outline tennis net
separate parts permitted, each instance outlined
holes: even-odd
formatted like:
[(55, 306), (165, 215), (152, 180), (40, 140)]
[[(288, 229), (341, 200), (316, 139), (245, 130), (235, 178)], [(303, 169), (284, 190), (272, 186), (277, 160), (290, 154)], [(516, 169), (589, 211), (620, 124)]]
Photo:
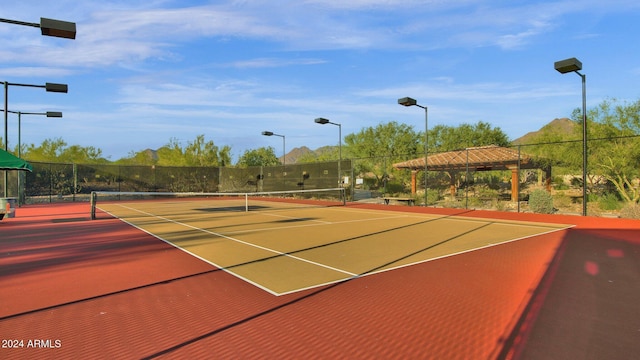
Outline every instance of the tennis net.
[(145, 203), (155, 208), (166, 205), (176, 208), (179, 203), (182, 208), (205, 209), (209, 211), (254, 211), (268, 209), (281, 209), (294, 207), (319, 206), (339, 206), (346, 205), (345, 188), (331, 188), (329, 189), (316, 189), (287, 191), (222, 193), (218, 192), (213, 193), (195, 192), (129, 192), (107, 191), (95, 191), (91, 193), (91, 219), (96, 220), (96, 212), (102, 205), (117, 204), (140, 204)]

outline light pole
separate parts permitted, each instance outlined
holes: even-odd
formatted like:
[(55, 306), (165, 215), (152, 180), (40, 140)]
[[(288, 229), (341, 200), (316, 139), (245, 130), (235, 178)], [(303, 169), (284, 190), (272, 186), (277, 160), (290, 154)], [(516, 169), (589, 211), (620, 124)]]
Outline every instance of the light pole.
[[(46, 18), (40, 18), (40, 23), (33, 23), (1, 18), (0, 17), (0, 22), (18, 25), (40, 28), (42, 35), (70, 39), (75, 39), (76, 35), (76, 23), (64, 21)], [(8, 111), (8, 85), (26, 86), (45, 87), (48, 91), (67, 93), (67, 85), (59, 84), (51, 84), (47, 83), (45, 86), (41, 86), (18, 84), (11, 84), (7, 82), (4, 82), (5, 97), (4, 105), (4, 109)], [(4, 197), (8, 197), (8, 189), (7, 185), (8, 181), (8, 173), (5, 169), (4, 174)], [(8, 150), (8, 142), (7, 135), (8, 131), (7, 126), (7, 111), (5, 111), (5, 139), (5, 150)]]
[(330, 120), (323, 118), (317, 118), (313, 121), (316, 123), (324, 125), (325, 124), (330, 124), (335, 125), (339, 127), (339, 152), (338, 173), (338, 187), (342, 187), (342, 183), (341, 164), (342, 160), (341, 141), (342, 138), (341, 133), (341, 124), (332, 122)]
[[(36, 85), (28, 84), (12, 83), (4, 81), (4, 109), (8, 109), (8, 87), (10, 86), (34, 87), (39, 88), (44, 88), (47, 92), (68, 93), (68, 85), (64, 84), (52, 83), (47, 83), (44, 85)], [(5, 151), (9, 151), (8, 144), (8, 111), (4, 111), (4, 135)], [(4, 197), (8, 197), (8, 173), (5, 169), (4, 174)]]
[[(21, 158), (21, 115), (38, 115), (45, 116), (49, 118), (62, 118), (62, 112), (46, 111), (48, 112), (25, 112), (8, 110), (5, 112), (11, 113), (18, 114), (18, 152), (17, 154), (18, 158)], [(18, 178), (17, 182), (18, 188), (18, 205), (21, 205), (23, 202), (23, 198), (21, 190), (21, 174), (18, 174)]]
[(0, 18), (0, 22), (34, 27), (41, 28), (41, 35), (63, 38), (71, 39), (75, 39), (76, 35), (76, 24), (72, 22), (63, 21), (45, 18), (41, 18), (39, 23), (33, 23)]
[(45, 112), (25, 112), (8, 110), (9, 113), (18, 114), (18, 151), (17, 156), (21, 159), (21, 115), (38, 115), (45, 116), (49, 118), (62, 118), (62, 112), (49, 111)]
[(283, 141), (283, 161), (282, 159), (283, 167), (283, 190), (286, 190), (286, 161), (286, 156), (285, 135), (282, 135), (274, 133), (270, 131), (264, 131), (263, 130), (262, 135), (267, 136), (277, 136), (282, 137)]
[(424, 179), (425, 193), (425, 206), (428, 206), (428, 184), (427, 180), (428, 174), (428, 166), (427, 162), (428, 158), (428, 108), (425, 106), (419, 105), (415, 99), (409, 97), (406, 97), (398, 99), (398, 104), (408, 107), (409, 106), (416, 106), (422, 108), (425, 112), (425, 133), (424, 156), (425, 162), (424, 169), (425, 175), (424, 173), (425, 181)]
[(587, 162), (588, 164), (587, 132), (586, 97), (586, 76), (578, 71), (582, 69), (582, 64), (577, 58), (571, 58), (559, 61), (554, 63), (554, 68), (562, 74), (574, 72), (580, 76), (582, 80), (582, 106), (583, 128), (583, 171), (582, 175), (583, 185), (583, 216), (587, 216)]
[(285, 135), (282, 135), (276, 134), (270, 131), (264, 131), (263, 130), (262, 135), (267, 136), (277, 136), (282, 137), (283, 141), (283, 165), (286, 165), (286, 154), (285, 149), (286, 151), (285, 142)]

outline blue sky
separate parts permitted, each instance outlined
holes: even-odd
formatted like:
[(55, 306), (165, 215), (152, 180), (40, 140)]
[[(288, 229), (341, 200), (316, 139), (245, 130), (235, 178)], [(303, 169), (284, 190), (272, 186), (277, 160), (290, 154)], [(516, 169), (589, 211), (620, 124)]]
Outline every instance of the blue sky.
[[(580, 59), (587, 78), (587, 107), (595, 106), (608, 97), (630, 102), (640, 99), (640, 49), (637, 38), (640, 33), (640, 3), (636, 0), (533, 1), (461, 0), (311, 0), (161, 1), (148, 0), (54, 1), (24, 0), (2, 4), (0, 18), (38, 23), (41, 17), (77, 22), (76, 41), (41, 36), (37, 28), (0, 23), (0, 81), (31, 84), (68, 83), (69, 94), (48, 93), (40, 89), (9, 86), (9, 111), (63, 111), (63, 119), (22, 116), (21, 142), (39, 144), (46, 139), (63, 138), (68, 144), (101, 148), (105, 157), (115, 160), (146, 148), (156, 149), (174, 139), (185, 145), (201, 134), (219, 146), (230, 145), (235, 159), (248, 149), (271, 146), (281, 156), (282, 138), (261, 136), (265, 129), (285, 136), (287, 150), (305, 145), (312, 149), (338, 143), (338, 128), (313, 122), (319, 116), (341, 124), (343, 135), (393, 120), (424, 131), (424, 110), (399, 106), (396, 99), (410, 95), (429, 110), (429, 126), (487, 122), (502, 129), (512, 140), (538, 128), (558, 117), (569, 117), (573, 109), (581, 106), (580, 76), (555, 72), (553, 62), (572, 57)], [(9, 144), (12, 149), (18, 142), (17, 115), (9, 114)]]

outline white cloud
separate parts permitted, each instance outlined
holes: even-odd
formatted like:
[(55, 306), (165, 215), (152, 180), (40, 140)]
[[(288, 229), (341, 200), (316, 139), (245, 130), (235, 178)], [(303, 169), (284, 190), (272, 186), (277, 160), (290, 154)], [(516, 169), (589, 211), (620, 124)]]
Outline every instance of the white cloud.
[(70, 75), (74, 72), (67, 68), (43, 67), (15, 67), (11, 68), (0, 68), (0, 77), (4, 78), (17, 77), (46, 77), (44, 76), (61, 77)]
[(296, 65), (313, 65), (326, 63), (326, 60), (318, 59), (292, 59), (270, 58), (257, 58), (255, 59), (243, 60), (237, 61), (227, 65), (227, 66), (239, 68), (265, 68), (282, 67)]

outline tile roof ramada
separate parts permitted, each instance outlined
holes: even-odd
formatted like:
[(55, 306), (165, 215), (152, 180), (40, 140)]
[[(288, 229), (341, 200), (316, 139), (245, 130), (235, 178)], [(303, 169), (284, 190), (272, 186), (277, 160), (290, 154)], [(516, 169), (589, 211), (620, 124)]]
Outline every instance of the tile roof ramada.
[[(432, 154), (428, 154), (428, 170), (465, 170), (468, 162), (470, 170), (502, 170), (515, 167), (518, 163), (518, 158), (520, 158), (520, 168), (530, 168), (534, 167), (531, 156), (519, 152), (517, 149), (502, 147), (495, 145), (488, 145), (490, 146), (474, 147), (453, 151)], [(425, 165), (425, 158), (421, 157), (398, 163), (393, 164), (394, 168), (418, 170), (424, 169)]]

